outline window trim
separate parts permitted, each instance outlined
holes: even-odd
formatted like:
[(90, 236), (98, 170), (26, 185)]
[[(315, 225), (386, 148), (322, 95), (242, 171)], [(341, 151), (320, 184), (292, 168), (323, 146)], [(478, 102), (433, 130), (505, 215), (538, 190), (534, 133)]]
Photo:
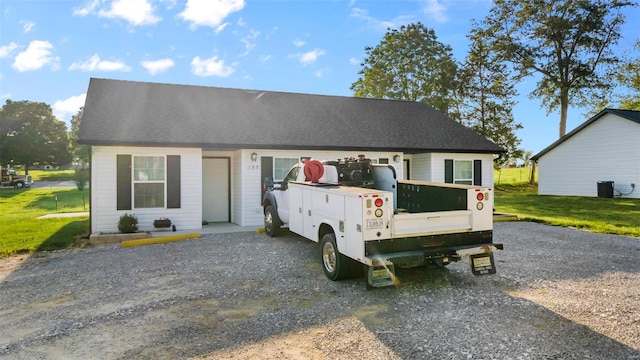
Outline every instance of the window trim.
[[(281, 182), (285, 180), (291, 169), (294, 165), (299, 163), (300, 159), (296, 157), (275, 157), (274, 155), (273, 160), (273, 172), (272, 176), (274, 182)], [(294, 164), (288, 166), (287, 168), (283, 170), (282, 178), (277, 178), (276, 175), (277, 168), (276, 163), (277, 160), (295, 160)]]
[[(466, 159), (454, 159), (453, 164), (453, 184), (469, 185), (473, 185), (474, 181), (474, 161)], [(458, 164), (463, 162), (469, 164), (471, 177), (467, 178), (458, 178), (457, 175)]]

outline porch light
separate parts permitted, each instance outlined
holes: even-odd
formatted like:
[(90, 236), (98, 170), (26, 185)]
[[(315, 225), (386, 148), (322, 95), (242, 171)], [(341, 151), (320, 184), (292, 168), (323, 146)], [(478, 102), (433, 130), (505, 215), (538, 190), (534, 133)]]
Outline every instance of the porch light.
[(252, 152), (251, 155), (251, 160), (252, 162), (256, 162), (257, 160), (257, 156), (258, 156), (256, 152)]

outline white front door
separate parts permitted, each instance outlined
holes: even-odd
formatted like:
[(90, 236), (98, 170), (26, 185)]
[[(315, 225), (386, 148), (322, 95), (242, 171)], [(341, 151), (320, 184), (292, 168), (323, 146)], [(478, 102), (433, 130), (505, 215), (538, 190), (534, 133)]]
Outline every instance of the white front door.
[(203, 183), (202, 187), (203, 199), (203, 220), (209, 222), (229, 222), (229, 159), (225, 158), (203, 158), (202, 168), (203, 170)]

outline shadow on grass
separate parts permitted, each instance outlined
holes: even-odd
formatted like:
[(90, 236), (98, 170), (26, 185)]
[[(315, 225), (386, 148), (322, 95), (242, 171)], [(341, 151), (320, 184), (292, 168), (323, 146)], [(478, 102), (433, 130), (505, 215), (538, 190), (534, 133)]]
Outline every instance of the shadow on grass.
[(35, 208), (51, 212), (65, 212), (64, 209), (76, 209), (80, 208), (86, 211), (89, 206), (89, 199), (87, 191), (79, 191), (76, 189), (62, 189), (53, 191), (49, 194), (40, 196), (30, 203), (27, 207)]
[(88, 233), (89, 227), (89, 219), (79, 220), (70, 222), (61, 228), (38, 246), (35, 251), (46, 251), (57, 250), (67, 248), (75, 244), (80, 237)]

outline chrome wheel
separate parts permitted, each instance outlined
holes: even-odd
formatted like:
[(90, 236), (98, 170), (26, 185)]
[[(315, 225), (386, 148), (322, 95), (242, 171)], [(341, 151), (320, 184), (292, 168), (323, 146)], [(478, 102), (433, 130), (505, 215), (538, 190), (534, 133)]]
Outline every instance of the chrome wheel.
[(325, 242), (322, 249), (322, 253), (323, 263), (326, 270), (331, 273), (335, 273), (336, 263), (336, 250), (331, 242)]

